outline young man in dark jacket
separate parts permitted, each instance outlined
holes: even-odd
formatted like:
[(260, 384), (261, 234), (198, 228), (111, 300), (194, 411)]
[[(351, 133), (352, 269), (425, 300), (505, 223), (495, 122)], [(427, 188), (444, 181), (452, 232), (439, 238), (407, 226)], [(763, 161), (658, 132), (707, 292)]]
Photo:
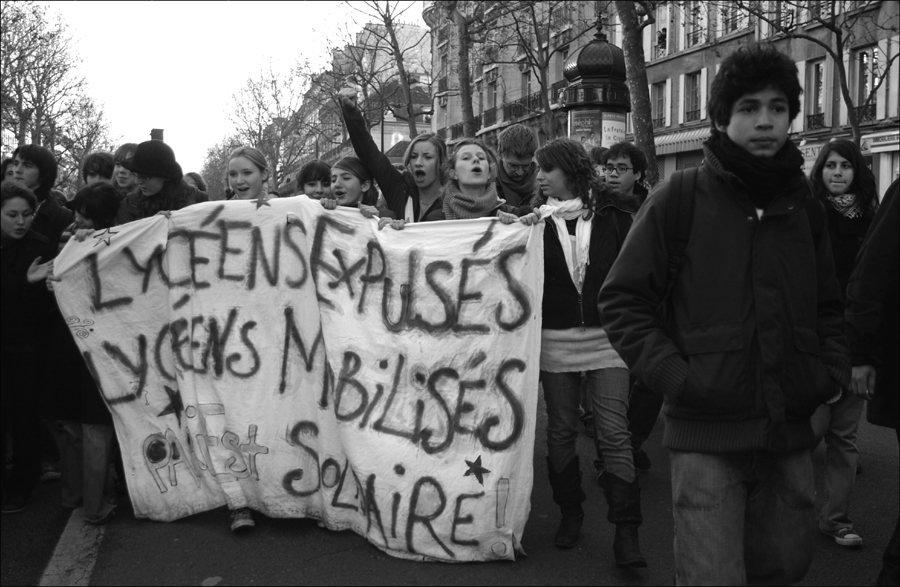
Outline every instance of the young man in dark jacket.
[[(895, 180), (888, 189), (856, 259), (856, 265), (847, 288), (846, 321), (845, 326), (853, 358), (852, 392), (869, 401), (867, 417), (870, 423), (894, 429), (900, 442), (900, 335), (900, 280), (897, 275), (900, 264), (900, 242), (897, 228), (900, 221), (900, 180)], [(900, 542), (898, 538), (899, 518), (883, 558), (883, 566), (876, 585), (897, 585), (900, 566)]]
[[(788, 138), (788, 126), (799, 111), (800, 90), (795, 62), (771, 47), (743, 47), (724, 60), (711, 88), (708, 107), (713, 131), (704, 147), (705, 159), (697, 173), (695, 190), (679, 199), (692, 202), (690, 231), (674, 282), (668, 290), (667, 206), (673, 192), (665, 182), (643, 205), (600, 294), (601, 317), (613, 345), (639, 379), (664, 396), (666, 424), (663, 443), (670, 451), (675, 529), (676, 584), (744, 585), (748, 579), (783, 585), (800, 581), (810, 564), (816, 535), (814, 478), (810, 452), (815, 442), (809, 418), (817, 406), (835, 397), (850, 384), (850, 362), (842, 325), (842, 302), (821, 204), (813, 201), (802, 170), (803, 156)], [(663, 322), (660, 304), (666, 303)]]
[(522, 124), (515, 124), (503, 130), (498, 137), (498, 150), (502, 164), (498, 167), (497, 180), (497, 194), (513, 207), (524, 207), (525, 211), (530, 212), (528, 205), (535, 193), (537, 170), (537, 166), (533, 159), (538, 146), (534, 133)]

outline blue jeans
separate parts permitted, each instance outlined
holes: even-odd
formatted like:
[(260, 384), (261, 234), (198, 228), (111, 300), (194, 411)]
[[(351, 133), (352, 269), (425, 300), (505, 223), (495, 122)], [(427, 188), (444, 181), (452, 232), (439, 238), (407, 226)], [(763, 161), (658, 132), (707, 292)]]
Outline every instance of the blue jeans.
[(817, 439), (824, 436), (826, 448), (825, 453), (825, 481), (826, 499), (819, 517), (819, 527), (828, 531), (834, 531), (844, 527), (853, 529), (853, 524), (849, 516), (850, 503), (855, 482), (859, 452), (856, 444), (858, 425), (866, 401), (851, 393), (844, 393), (842, 398), (834, 404), (820, 406), (811, 418), (811, 423)]
[(675, 531), (674, 550), (676, 566), (676, 585), (746, 585), (748, 578), (758, 584), (788, 585), (802, 579), (811, 563), (815, 541), (815, 486), (810, 450), (802, 450), (780, 453), (761, 451), (716, 454), (675, 451), (670, 452)]
[[(602, 451), (606, 470), (629, 483), (635, 478), (627, 419), (629, 384), (629, 371), (623, 368), (610, 368), (585, 372), (590, 396), (598, 447)], [(579, 372), (557, 373), (541, 371), (541, 377), (548, 416), (547, 440), (550, 463), (558, 473), (576, 456), (576, 442), (578, 435), (581, 378)]]

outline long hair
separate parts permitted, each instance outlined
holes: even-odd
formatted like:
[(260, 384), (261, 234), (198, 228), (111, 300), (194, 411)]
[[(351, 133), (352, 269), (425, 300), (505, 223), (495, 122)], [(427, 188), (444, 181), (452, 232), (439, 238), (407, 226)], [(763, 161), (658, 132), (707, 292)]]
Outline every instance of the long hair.
[(40, 182), (38, 186), (33, 191), (39, 202), (43, 202), (49, 195), (57, 179), (58, 165), (56, 158), (50, 150), (44, 147), (32, 144), (19, 146), (13, 153), (13, 159), (17, 156), (24, 161), (29, 161), (38, 167)]
[[(579, 142), (569, 138), (559, 138), (547, 143), (536, 151), (535, 157), (540, 168), (545, 172), (549, 172), (555, 169), (560, 169), (565, 176), (567, 188), (577, 197), (582, 199), (585, 209), (589, 211), (593, 209), (595, 188), (600, 186), (600, 181), (592, 161), (583, 147)], [(546, 203), (547, 197), (543, 195), (537, 185), (535, 194), (532, 200), (532, 207), (538, 207)], [(585, 217), (589, 218), (591, 214), (588, 212)]]
[(830, 193), (825, 186), (823, 179), (823, 170), (829, 156), (833, 152), (849, 161), (852, 165), (854, 178), (850, 185), (847, 193), (854, 195), (860, 208), (867, 217), (873, 217), (878, 206), (878, 197), (875, 176), (866, 164), (859, 147), (852, 141), (847, 139), (836, 139), (823, 146), (809, 174), (813, 184), (816, 197), (825, 200)]
[(443, 138), (433, 133), (424, 133), (413, 138), (407, 147), (403, 157), (403, 165), (410, 171), (409, 167), (412, 157), (412, 152), (416, 144), (423, 142), (430, 142), (435, 148), (437, 153), (438, 163), (438, 180), (441, 185), (445, 185), (448, 181), (448, 177), (447, 173), (448, 169), (446, 144)]
[(376, 206), (378, 198), (378, 191), (375, 185), (375, 182), (368, 170), (357, 156), (346, 156), (337, 161), (331, 168), (332, 174), (337, 168), (353, 174), (361, 183), (370, 182), (370, 187), (362, 192), (361, 198), (359, 203), (371, 206)]
[(101, 151), (97, 151), (90, 154), (85, 158), (82, 169), (82, 178), (86, 183), (88, 174), (94, 173), (107, 180), (111, 180), (114, 171), (115, 163), (113, 154)]

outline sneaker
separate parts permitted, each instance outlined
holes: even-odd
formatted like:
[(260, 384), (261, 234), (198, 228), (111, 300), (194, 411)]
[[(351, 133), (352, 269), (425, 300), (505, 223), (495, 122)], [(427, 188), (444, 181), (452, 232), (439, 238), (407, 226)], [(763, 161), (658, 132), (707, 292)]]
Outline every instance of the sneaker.
[(251, 529), (256, 525), (253, 519), (251, 510), (248, 508), (239, 508), (231, 512), (231, 520), (232, 518), (231, 529), (234, 532), (245, 531)]
[(863, 541), (861, 537), (851, 528), (845, 527), (844, 527), (833, 530), (828, 530), (821, 528), (819, 529), (822, 533), (832, 537), (836, 543), (842, 546), (852, 547), (861, 546)]
[(95, 521), (89, 520), (85, 518), (85, 523), (91, 525), (95, 526), (99, 526), (104, 525), (108, 523), (115, 517), (116, 513), (115, 509), (111, 509), (106, 515), (99, 520)]
[(40, 482), (49, 482), (61, 479), (61, 473), (58, 466), (53, 463), (44, 463), (41, 465)]
[(28, 499), (23, 497), (16, 496), (12, 496), (4, 500), (0, 509), (0, 513), (4, 514), (14, 514), (24, 512), (28, 505)]
[(648, 472), (651, 468), (651, 462), (646, 452), (642, 449), (637, 451), (633, 452), (633, 464), (636, 471), (641, 472)]

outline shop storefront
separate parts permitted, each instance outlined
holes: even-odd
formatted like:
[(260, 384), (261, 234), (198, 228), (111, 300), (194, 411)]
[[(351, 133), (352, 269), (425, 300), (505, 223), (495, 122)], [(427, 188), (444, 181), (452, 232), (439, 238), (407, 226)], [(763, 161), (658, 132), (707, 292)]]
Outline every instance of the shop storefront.
[(890, 184), (900, 176), (900, 130), (893, 130), (861, 136), (861, 147), (864, 155), (871, 157), (872, 165), (872, 170), (876, 178), (876, 185), (879, 197), (883, 196)]

